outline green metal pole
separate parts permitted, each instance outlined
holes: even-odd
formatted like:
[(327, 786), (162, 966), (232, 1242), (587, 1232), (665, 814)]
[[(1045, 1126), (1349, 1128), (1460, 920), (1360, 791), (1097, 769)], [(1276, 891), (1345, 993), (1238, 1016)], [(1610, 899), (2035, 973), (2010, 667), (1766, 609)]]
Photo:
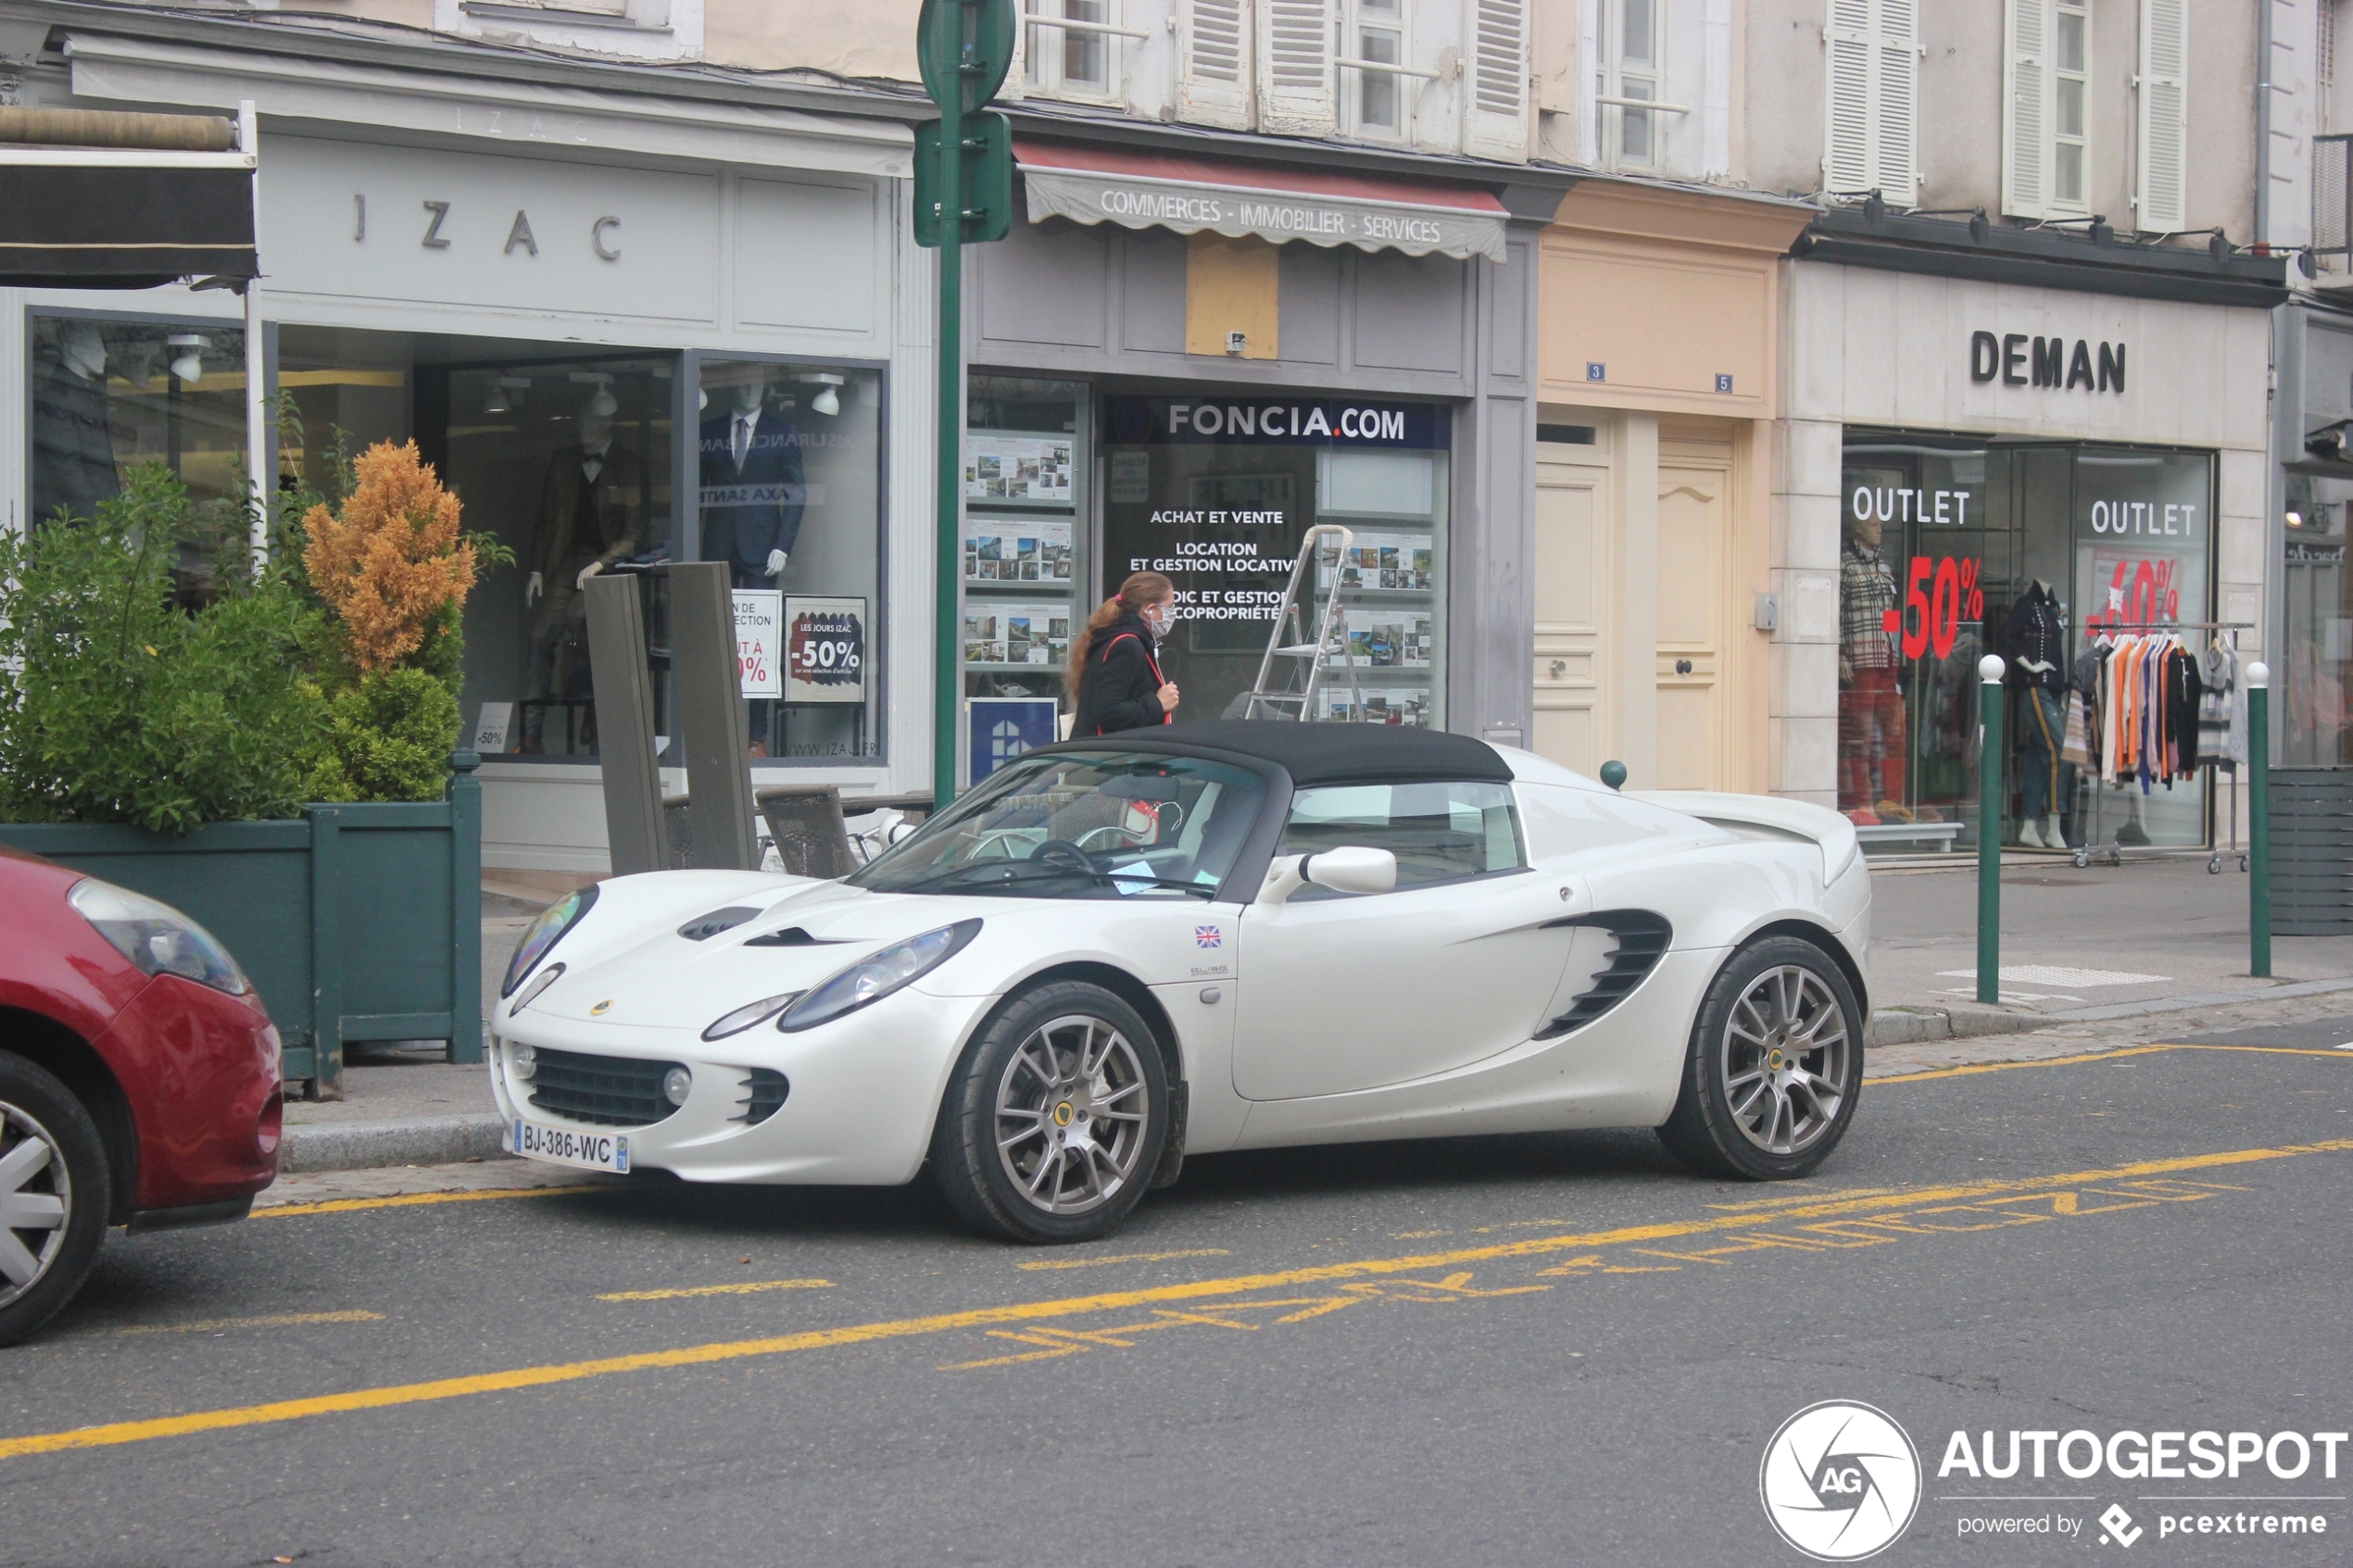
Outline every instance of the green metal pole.
[(2259, 661), (2247, 665), (2249, 813), (2248, 834), (2249, 861), (2250, 974), (2256, 977), (2271, 977), (2271, 929), (2268, 783), (2269, 763), (2268, 666)]
[(2001, 822), (2005, 797), (2003, 761), (2005, 748), (2003, 659), (1990, 654), (1980, 661), (1981, 691), (1980, 746), (1981, 804), (1978, 826), (1978, 887), (1976, 1000), (1984, 1005), (1999, 1005)]
[[(935, 583), (936, 598), (934, 811), (947, 809), (954, 795), (961, 688), (959, 628), (962, 408), (961, 310), (963, 84), (961, 76), (940, 106), (940, 244), (938, 247), (937, 396), (937, 504)], [(938, 7), (938, 27), (954, 29), (954, 54), (961, 56), (967, 6), (959, 4)]]

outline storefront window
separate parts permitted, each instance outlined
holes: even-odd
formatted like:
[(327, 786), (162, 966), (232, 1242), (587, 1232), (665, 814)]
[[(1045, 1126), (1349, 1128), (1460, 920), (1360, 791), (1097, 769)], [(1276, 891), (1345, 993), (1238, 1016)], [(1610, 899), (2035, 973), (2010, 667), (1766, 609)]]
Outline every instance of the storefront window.
[[(1444, 722), (1446, 561), (1451, 420), (1444, 407), (1206, 391), (1170, 396), (1114, 396), (1103, 401), (1104, 518), (1098, 603), (1134, 571), (1158, 571), (1176, 580), (1179, 621), (1163, 654), (1168, 678), (1183, 690), (1182, 718), (1240, 717), (1260, 677), (1290, 572), (1312, 525), (1339, 524), (1352, 531), (1344, 549), (1333, 541), (1312, 578), (1306, 631), (1312, 635), (1324, 594), (1338, 582), (1351, 657), (1327, 659), (1304, 718), (1439, 726)], [(1279, 695), (1304, 688), (1301, 660), (1277, 656), (1267, 687)]]
[(967, 779), (976, 782), (1025, 750), (1056, 738), (1058, 715), (1068, 709), (1063, 684), (1074, 629), (1087, 619), (1076, 597), (1086, 580), (1084, 515), (1090, 487), (1086, 434), (1088, 390), (1084, 383), (975, 374), (968, 380), (963, 481), (962, 650), (967, 723)]
[(2282, 760), (2292, 766), (2353, 766), (2353, 709), (2347, 703), (2348, 682), (2353, 682), (2353, 582), (2347, 573), (2347, 502), (2353, 499), (2353, 465), (2318, 460), (2288, 466), (2284, 556), (2284, 606), (2282, 726), (2278, 740)]
[[(2099, 734), (2098, 720), (2162, 706), (2166, 666), (2145, 664), (2175, 646), (2197, 659), (2216, 638), (2208, 618), (2211, 458), (2058, 445), (1983, 444), (1903, 433), (1856, 433), (1846, 443), (1840, 583), (1838, 803), (1872, 846), (1908, 850), (1967, 847), (1978, 834), (1978, 660), (1991, 651), (2009, 661), (2003, 841), (2032, 847), (2203, 844), (2206, 834), (2204, 778), (2198, 770), (2196, 709), (2166, 709), (2145, 732)], [(2113, 688), (2126, 672), (2148, 684)]]
[(880, 596), (883, 380), (874, 369), (769, 361), (702, 359), (698, 370), (699, 428), (696, 459), (699, 559), (727, 562), (736, 589), (738, 626), (773, 625), (774, 661), (745, 669), (752, 756), (798, 762), (870, 759), (879, 755), (875, 651)]
[(181, 479), (197, 502), (243, 500), (246, 437), (246, 400), (243, 331), (237, 324), (208, 321), (170, 322), (41, 315), (31, 321), (31, 511), (43, 522), (63, 514), (86, 519), (120, 493), (124, 474), (137, 463), (160, 462)]

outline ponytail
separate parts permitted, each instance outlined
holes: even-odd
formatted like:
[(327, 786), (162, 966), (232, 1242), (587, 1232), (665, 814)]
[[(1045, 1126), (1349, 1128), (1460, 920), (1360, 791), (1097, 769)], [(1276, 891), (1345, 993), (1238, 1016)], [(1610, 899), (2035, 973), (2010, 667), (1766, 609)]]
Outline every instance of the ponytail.
[(1145, 606), (1173, 598), (1175, 585), (1167, 576), (1154, 571), (1139, 571), (1126, 578), (1117, 594), (1099, 607), (1071, 639), (1065, 679), (1067, 692), (1074, 708), (1079, 703), (1082, 680), (1096, 633), (1126, 615), (1139, 614)]

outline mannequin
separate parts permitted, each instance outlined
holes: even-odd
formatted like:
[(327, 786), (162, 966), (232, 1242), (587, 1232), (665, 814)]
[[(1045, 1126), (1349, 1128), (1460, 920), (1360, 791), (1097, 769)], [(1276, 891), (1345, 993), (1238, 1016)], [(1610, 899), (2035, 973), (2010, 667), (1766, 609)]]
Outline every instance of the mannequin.
[(109, 403), (106, 376), (109, 356), (99, 322), (69, 319), (57, 324), (57, 360), (48, 364), (45, 355), (36, 370), (32, 411), (33, 441), (32, 512), (36, 521), (50, 521), (60, 509), (81, 519), (94, 517), (99, 506), (119, 495), (120, 486), (109, 421)]
[(727, 410), (704, 420), (700, 429), (699, 474), (703, 559), (728, 561), (736, 588), (778, 587), (799, 531), (806, 497), (799, 438), (792, 424), (765, 408), (766, 383), (754, 378), (729, 388)]
[[(549, 459), (535, 521), (534, 564), (524, 587), (524, 605), (531, 614), (528, 675), (532, 696), (561, 698), (569, 695), (573, 611), (589, 579), (637, 552), (644, 534), (649, 489), (644, 458), (612, 437), (612, 421), (619, 406), (610, 390), (598, 388), (583, 407), (574, 422), (580, 441), (559, 449)], [(524, 749), (535, 749), (536, 724), (525, 723)]]
[(2018, 841), (2024, 848), (2068, 848), (2060, 822), (2060, 805), (2068, 797), (2067, 770), (2060, 759), (2065, 732), (2066, 701), (2070, 687), (2066, 671), (2068, 637), (2065, 613), (2048, 582), (2036, 578), (2013, 604), (2004, 625), (2003, 646), (2011, 663), (2010, 680), (2021, 697), (2015, 729), (2022, 811)]
[(1895, 583), (1881, 554), (1881, 523), (1871, 516), (1850, 517), (1841, 559), (1839, 748), (1839, 809), (1858, 824), (1874, 825), (1883, 821), (1911, 821), (1903, 802), (1906, 783), (1904, 696), (1897, 684), (1900, 652), (1899, 635), (1887, 630), (1887, 618), (1899, 602)]

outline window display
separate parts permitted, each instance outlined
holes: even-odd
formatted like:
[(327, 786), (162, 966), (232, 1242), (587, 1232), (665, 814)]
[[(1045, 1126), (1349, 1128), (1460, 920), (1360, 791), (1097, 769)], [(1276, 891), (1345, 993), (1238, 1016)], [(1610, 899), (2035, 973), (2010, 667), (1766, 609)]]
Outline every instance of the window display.
[[(2135, 650), (2126, 663), (2156, 683), (2201, 662), (2210, 637), (2208, 551), (2212, 461), (2208, 456), (2066, 445), (1993, 443), (1899, 433), (1850, 432), (1845, 450), (1840, 581), (1838, 805), (1872, 846), (1908, 849), (1965, 847), (1977, 834), (1977, 661), (1989, 651), (2008, 660), (2004, 841), (2032, 848), (2204, 843), (2205, 791), (2193, 739), (2186, 769), (2140, 764), (2181, 754), (2164, 728), (2129, 744), (2130, 768), (2097, 745), (2105, 667), (2120, 646)], [(2178, 635), (2191, 657), (2144, 666), (2143, 642), (2153, 632)], [(2198, 695), (2190, 692), (2187, 727), (2196, 730)]]
[(698, 361), (698, 559), (727, 562), (736, 590), (784, 594), (785, 663), (783, 696), (752, 699), (749, 728), (752, 757), (804, 761), (874, 758), (880, 753), (870, 665), (880, 592), (883, 378), (875, 369), (708, 358)]
[[(966, 699), (1051, 699), (1069, 711), (1063, 678), (1074, 628), (1083, 628), (1087, 613), (1075, 603), (1084, 577), (1087, 392), (1085, 383), (975, 374), (968, 382), (964, 457), (963, 654)], [(1003, 742), (992, 742), (991, 754), (967, 757), (966, 778), (977, 781), (1002, 759)]]
[(2353, 766), (2353, 708), (2347, 696), (2353, 687), (2353, 580), (2347, 572), (2347, 502), (2353, 499), (2353, 464), (2317, 454), (2306, 461), (2287, 465), (2283, 571), (2285, 611), (2275, 728), (2282, 761), (2290, 766)]
[(120, 492), (122, 475), (134, 464), (159, 461), (180, 478), (198, 502), (243, 498), (246, 424), (244, 332), (235, 322), (175, 322), (37, 314), (31, 322), (31, 495), (32, 519), (46, 522), (62, 514), (85, 519)]

